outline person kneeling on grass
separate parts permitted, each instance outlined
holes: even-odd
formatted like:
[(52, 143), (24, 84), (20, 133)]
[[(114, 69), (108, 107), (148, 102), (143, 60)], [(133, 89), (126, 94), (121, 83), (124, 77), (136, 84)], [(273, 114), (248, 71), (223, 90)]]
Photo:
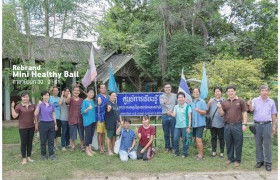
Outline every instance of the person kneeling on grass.
[(149, 160), (150, 159), (155, 155), (154, 151), (152, 148), (153, 139), (155, 134), (155, 130), (154, 127), (149, 124), (149, 118), (146, 114), (146, 116), (143, 116), (142, 121), (143, 125), (139, 127), (138, 133), (139, 143), (137, 150), (137, 159)]
[(116, 132), (116, 134), (121, 136), (121, 141), (119, 153), (121, 161), (128, 161), (128, 157), (133, 160), (136, 160), (137, 158), (135, 147), (135, 141), (136, 137), (135, 132), (131, 129), (130, 128), (131, 121), (129, 119), (125, 118), (121, 123)]

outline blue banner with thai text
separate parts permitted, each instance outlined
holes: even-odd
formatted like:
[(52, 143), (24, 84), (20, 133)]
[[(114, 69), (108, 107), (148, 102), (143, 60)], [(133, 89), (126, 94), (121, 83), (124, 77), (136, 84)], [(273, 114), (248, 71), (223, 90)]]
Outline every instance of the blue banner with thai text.
[(117, 103), (120, 109), (121, 115), (122, 116), (141, 116), (145, 115), (154, 116), (161, 116), (162, 114), (162, 109), (160, 103), (160, 95), (163, 93), (154, 92), (156, 93), (153, 92), (149, 93), (118, 93), (117, 96)]

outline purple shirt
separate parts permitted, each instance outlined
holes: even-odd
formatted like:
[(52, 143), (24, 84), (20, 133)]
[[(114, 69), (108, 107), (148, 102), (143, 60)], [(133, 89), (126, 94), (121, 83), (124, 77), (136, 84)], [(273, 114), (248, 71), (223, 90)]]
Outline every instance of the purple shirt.
[(40, 106), (39, 111), (40, 109), (39, 114), (39, 120), (42, 121), (53, 121), (52, 113), (54, 112), (54, 105), (49, 103), (48, 107), (43, 101), (42, 104)]
[(257, 97), (252, 100), (252, 106), (254, 110), (254, 118), (253, 116), (254, 121), (262, 122), (265, 121), (272, 121), (272, 116), (273, 114), (277, 114), (277, 112), (274, 100), (267, 98), (266, 100), (262, 100), (261, 97)]

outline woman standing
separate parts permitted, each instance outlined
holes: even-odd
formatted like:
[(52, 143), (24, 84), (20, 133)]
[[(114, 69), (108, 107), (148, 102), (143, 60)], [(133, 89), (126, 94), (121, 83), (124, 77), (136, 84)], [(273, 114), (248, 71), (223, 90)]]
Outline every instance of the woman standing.
[(85, 138), (86, 154), (89, 156), (93, 156), (93, 154), (95, 154), (92, 150), (91, 145), (94, 133), (96, 121), (95, 108), (93, 97), (94, 97), (94, 91), (93, 89), (89, 89), (87, 94), (87, 98), (83, 100), (83, 102), (81, 108), (81, 113), (83, 117), (83, 123), (85, 131)]
[(204, 100), (200, 98), (200, 91), (198, 88), (194, 88), (193, 93), (194, 100), (193, 101), (191, 104), (192, 110), (192, 122), (193, 132), (193, 136), (195, 139), (197, 150), (198, 151), (197, 160), (201, 160), (204, 158), (203, 149), (203, 140), (202, 142), (203, 133), (206, 123), (206, 111), (208, 110), (207, 105)]
[(48, 144), (49, 158), (50, 160), (56, 160), (56, 158), (54, 155), (54, 145), (55, 131), (57, 131), (57, 125), (54, 107), (54, 105), (49, 103), (49, 98), (50, 96), (48, 91), (42, 91), (41, 96), (43, 101), (39, 101), (39, 102), (34, 113), (36, 117), (39, 115), (39, 128), (41, 147), (41, 152), (42, 160), (47, 160), (48, 158), (46, 154), (46, 143), (48, 140)]
[(58, 97), (59, 91), (60, 90), (56, 87), (52, 87), (49, 92), (53, 94), (51, 96), (50, 94), (49, 103), (53, 105), (54, 107), (56, 118), (57, 125), (58, 129), (55, 133), (54, 145), (54, 149), (55, 151), (58, 150), (58, 142), (57, 144), (58, 137), (61, 137), (61, 122), (60, 118), (61, 110), (59, 102), (60, 101), (60, 97)]
[(209, 115), (212, 121), (212, 126), (210, 130), (211, 132), (212, 153), (213, 158), (215, 156), (216, 156), (217, 139), (219, 139), (220, 149), (220, 157), (224, 157), (224, 144), (225, 146), (224, 137), (224, 118), (219, 115), (218, 110), (217, 104), (218, 102), (222, 103), (223, 99), (222, 98), (222, 87), (219, 86), (214, 88), (215, 98), (210, 99), (208, 103)]
[(171, 115), (174, 117), (176, 117), (176, 121), (174, 133), (174, 148), (175, 156), (179, 156), (179, 143), (180, 137), (182, 137), (183, 143), (183, 153), (182, 158), (185, 158), (188, 154), (188, 150), (187, 137), (186, 130), (188, 134), (189, 132), (190, 134), (191, 126), (191, 112), (192, 114), (191, 107), (186, 103), (185, 102), (185, 95), (183, 92), (179, 92), (177, 95), (178, 104), (174, 106), (174, 111)]
[(67, 99), (70, 99), (71, 97), (70, 89), (66, 87), (62, 92), (61, 97), (59, 101), (59, 103), (61, 111), (60, 116), (62, 132), (61, 139), (61, 143), (62, 151), (66, 151), (66, 147), (70, 144), (70, 136), (68, 120), (69, 110), (69, 106), (70, 105), (66, 104)]
[[(35, 105), (30, 103), (29, 98), (29, 93), (25, 92), (21, 94), (21, 103), (19, 104), (15, 107), (15, 102), (13, 101), (11, 105), (12, 115), (13, 119), (18, 117), (19, 125), (19, 132), (21, 140), (21, 148), (22, 160), (22, 164), (26, 164), (27, 162), (31, 162), (35, 161), (31, 159), (32, 146), (33, 136), (34, 138), (34, 133), (35, 129), (37, 132), (38, 128), (38, 123), (35, 119), (34, 117)], [(36, 121), (36, 125), (35, 127), (34, 120)]]
[(116, 133), (117, 123), (120, 122), (120, 110), (116, 102), (116, 93), (114, 92), (110, 92), (109, 95), (109, 100), (106, 106), (105, 119), (105, 125), (107, 133), (107, 141), (108, 155), (113, 155), (112, 151), (112, 147), (113, 149), (116, 138)]

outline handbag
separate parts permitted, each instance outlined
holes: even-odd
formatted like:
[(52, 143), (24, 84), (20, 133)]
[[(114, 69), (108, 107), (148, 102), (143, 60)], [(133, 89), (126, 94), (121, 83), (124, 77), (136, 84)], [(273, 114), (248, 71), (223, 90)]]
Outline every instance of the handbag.
[(249, 128), (251, 132), (255, 135), (256, 133), (256, 129), (254, 124), (252, 125), (250, 125)]
[(212, 117), (212, 119), (209, 115), (207, 116), (206, 117), (206, 128), (208, 129), (212, 128), (212, 120), (214, 117), (218, 109), (218, 107), (217, 107)]
[[(119, 154), (119, 151), (121, 143), (122, 136), (122, 132), (121, 133), (121, 135), (117, 137), (117, 141), (116, 139), (114, 147), (114, 152), (115, 154)], [(120, 131), (124, 131), (122, 130)]]

